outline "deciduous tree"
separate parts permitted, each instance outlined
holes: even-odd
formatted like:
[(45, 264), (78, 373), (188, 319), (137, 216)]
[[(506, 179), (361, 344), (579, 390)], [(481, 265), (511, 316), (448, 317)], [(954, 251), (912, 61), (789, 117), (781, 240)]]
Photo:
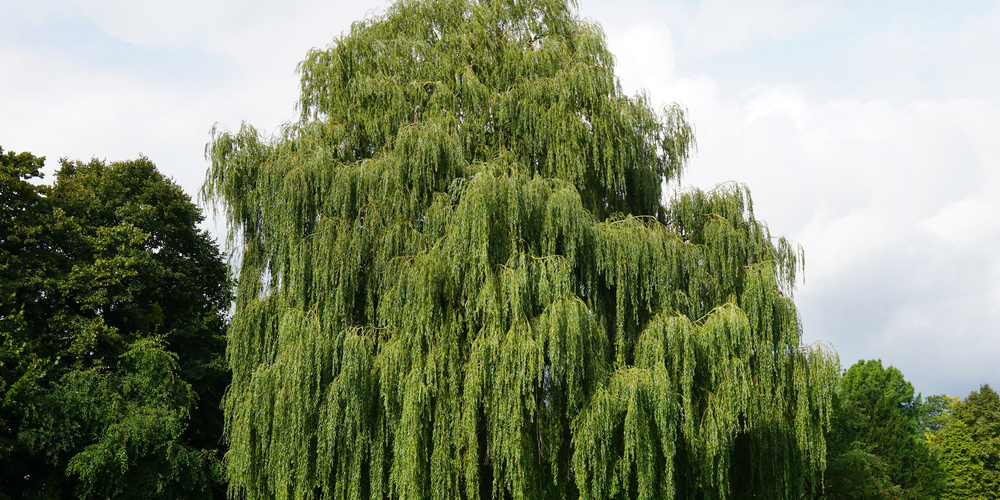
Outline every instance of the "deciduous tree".
[(801, 253), (755, 218), (748, 190), (737, 185), (684, 193), (665, 205), (661, 186), (679, 175), (695, 142), (683, 108), (675, 104), (656, 111), (644, 95), (623, 95), (600, 27), (579, 19), (564, 1), (401, 1), (379, 15), (358, 22), (327, 50), (313, 50), (301, 64), (301, 119), (270, 140), (248, 125), (234, 133), (217, 130), (206, 151), (212, 162), (203, 193), (223, 204), (242, 260), (228, 352), (234, 379), (225, 401), (230, 446), (228, 461), (232, 494), (241, 498), (649, 498), (799, 497), (826, 465), (824, 433), (839, 368), (836, 356), (817, 346), (802, 346), (800, 323), (791, 297)]
[(0, 217), (0, 395), (3, 401), (0, 410), (0, 492), (14, 498), (208, 498), (225, 494), (219, 451), (222, 428), (220, 401), (229, 378), (224, 362), (224, 314), (230, 301), (228, 271), (210, 237), (196, 226), (203, 216), (176, 184), (163, 177), (148, 159), (116, 163), (63, 161), (53, 186), (31, 182), (40, 175), (43, 159), (27, 154), (0, 153), (0, 187), (4, 213)]
[(885, 458), (875, 453), (876, 445), (858, 441), (859, 427), (866, 423), (860, 407), (842, 391), (834, 394), (831, 423), (827, 436), (828, 467), (824, 475), (824, 482), (822, 490), (815, 493), (809, 497), (835, 500), (862, 499), (897, 499), (903, 496), (903, 489), (889, 477), (889, 465)]
[(949, 422), (943, 430), (940, 448), (940, 460), (945, 478), (945, 482), (941, 496), (941, 500), (967, 500), (995, 497), (995, 493), (989, 493), (984, 486), (984, 469), (975, 445), (964, 422), (956, 419)]
[(918, 432), (924, 436), (933, 452), (936, 453), (940, 445), (944, 429), (951, 420), (951, 411), (955, 404), (959, 402), (960, 398), (943, 395), (932, 395), (923, 400), (921, 408), (918, 426)]
[(1000, 498), (1000, 396), (987, 384), (983, 384), (978, 391), (973, 391), (963, 400), (954, 406), (952, 412), (953, 419), (964, 423), (973, 442), (978, 461), (982, 464), (983, 469), (982, 480), (983, 493), (986, 498)]

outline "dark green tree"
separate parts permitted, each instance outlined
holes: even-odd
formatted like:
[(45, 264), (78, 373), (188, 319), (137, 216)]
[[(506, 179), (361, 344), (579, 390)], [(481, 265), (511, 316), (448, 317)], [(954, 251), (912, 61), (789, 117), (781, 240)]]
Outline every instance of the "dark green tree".
[(651, 108), (646, 96), (623, 96), (600, 27), (580, 20), (563, 0), (399, 1), (383, 14), (358, 22), (327, 50), (313, 50), (301, 64), (301, 119), (270, 140), (247, 125), (235, 133), (216, 131), (206, 151), (212, 162), (203, 194), (222, 203), (242, 259), (228, 350), (234, 379), (225, 401), (230, 444), (228, 463), (232, 496), (246, 499), (379, 498), (799, 498), (826, 465), (824, 431), (840, 365), (835, 356), (818, 347), (801, 345), (800, 323), (791, 296), (801, 261), (798, 250), (754, 218), (748, 191), (738, 185), (685, 193), (665, 205), (661, 185), (677, 178), (695, 142), (682, 107)]
[(841, 500), (854, 499), (887, 499), (900, 498), (903, 493), (902, 488), (893, 482), (889, 475), (889, 466), (883, 457), (875, 453), (876, 445), (864, 443), (858, 440), (859, 427), (864, 424), (864, 417), (861, 410), (853, 400), (846, 397), (842, 391), (834, 394), (833, 412), (827, 438), (828, 467), (824, 475), (824, 488), (811, 497)]
[(921, 398), (899, 370), (891, 366), (884, 368), (880, 360), (858, 361), (846, 371), (841, 380), (833, 426), (829, 437), (831, 466), (828, 487), (828, 498), (860, 498), (868, 495), (884, 498), (937, 498), (942, 483), (940, 466), (924, 438), (918, 431), (919, 422), (923, 412)]
[(223, 496), (225, 491), (219, 451), (222, 432), (220, 402), (229, 378), (224, 361), (226, 312), (230, 299), (227, 268), (208, 234), (197, 227), (203, 216), (176, 184), (162, 176), (148, 159), (116, 163), (63, 161), (53, 186), (37, 184), (43, 160), (26, 153), (2, 155), (3, 232), (0, 236), (0, 395), (3, 401), (0, 410), (0, 478), (3, 493), (12, 498), (189, 498)]
[(983, 467), (982, 483), (984, 498), (1000, 498), (1000, 396), (987, 384), (983, 384), (978, 391), (973, 391), (963, 400), (954, 406), (952, 412), (952, 418), (965, 424), (975, 446), (976, 457)]

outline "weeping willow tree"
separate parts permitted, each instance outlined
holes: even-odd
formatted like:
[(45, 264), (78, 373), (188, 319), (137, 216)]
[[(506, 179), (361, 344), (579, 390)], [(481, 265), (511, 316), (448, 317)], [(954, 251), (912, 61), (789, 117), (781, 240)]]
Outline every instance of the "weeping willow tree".
[(665, 205), (660, 187), (680, 174), (695, 140), (681, 106), (652, 109), (647, 97), (623, 95), (600, 27), (580, 19), (562, 0), (404, 0), (359, 23), (325, 50), (313, 50), (301, 64), (301, 118), (270, 138), (246, 124), (236, 133), (213, 131), (204, 197), (221, 203), (229, 219), (230, 239), (241, 255), (236, 307), (229, 334), (228, 354), (234, 377), (224, 403), (230, 449), (227, 460), (232, 496), (249, 499), (446, 499), (798, 497), (819, 485), (825, 465), (824, 434), (840, 363), (829, 351), (801, 345), (800, 323), (791, 297), (801, 252), (754, 218), (749, 192), (737, 185), (684, 193)]

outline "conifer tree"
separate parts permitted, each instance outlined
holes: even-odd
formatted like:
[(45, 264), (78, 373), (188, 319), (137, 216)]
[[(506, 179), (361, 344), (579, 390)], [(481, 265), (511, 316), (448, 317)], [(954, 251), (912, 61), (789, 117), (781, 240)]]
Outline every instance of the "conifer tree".
[(693, 132), (680, 105), (654, 110), (647, 97), (623, 95), (600, 27), (580, 19), (564, 0), (403, 1), (355, 25), (325, 50), (313, 50), (301, 64), (301, 118), (270, 139), (246, 124), (237, 132), (215, 131), (206, 151), (212, 162), (202, 195), (222, 204), (241, 260), (236, 305), (227, 347), (234, 378), (225, 400), (231, 494), (246, 499), (373, 498), (791, 498), (818, 484), (825, 465), (824, 432), (840, 367), (835, 355), (819, 347), (801, 345), (801, 326), (791, 297), (802, 252), (754, 218), (749, 192), (740, 185), (689, 191), (664, 204), (661, 185), (678, 177), (694, 144)]
[[(857, 498), (866, 489), (877, 489), (881, 498), (937, 498), (941, 487), (941, 469), (928, 444), (918, 433), (919, 419), (923, 412), (920, 394), (914, 395), (913, 387), (894, 366), (883, 367), (881, 360), (861, 360), (844, 372), (836, 400), (833, 431), (828, 442), (831, 446), (831, 481), (826, 484), (835, 492), (853, 491)], [(849, 498), (851, 496), (835, 494), (830, 498)]]

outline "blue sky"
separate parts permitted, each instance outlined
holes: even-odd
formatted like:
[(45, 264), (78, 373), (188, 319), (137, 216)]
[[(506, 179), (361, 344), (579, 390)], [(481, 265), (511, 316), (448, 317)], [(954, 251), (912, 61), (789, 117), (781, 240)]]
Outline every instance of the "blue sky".
[[(602, 23), (627, 93), (645, 89), (655, 104), (678, 101), (690, 108), (700, 147), (679, 185), (709, 189), (726, 180), (746, 183), (753, 193), (757, 217), (768, 222), (773, 234), (791, 237), (806, 248), (806, 273), (796, 295), (807, 342), (827, 340), (836, 348), (845, 367), (860, 359), (878, 358), (901, 369), (921, 393), (963, 396), (983, 383), (1000, 384), (996, 367), (1000, 344), (1000, 98), (1000, 2), (736, 0), (676, 1), (623, 0), (618, 2), (580, 1), (580, 14)], [(169, 0), (130, 2), (115, 0), (0, 0), (0, 110), (0, 147), (46, 155), (51, 168), (59, 157), (125, 159), (144, 154), (194, 195), (207, 167), (202, 153), (213, 123), (236, 129), (243, 120), (267, 131), (294, 117), (298, 83), (293, 69), (309, 48), (325, 46), (382, 1), (319, 2), (315, 1)]]

